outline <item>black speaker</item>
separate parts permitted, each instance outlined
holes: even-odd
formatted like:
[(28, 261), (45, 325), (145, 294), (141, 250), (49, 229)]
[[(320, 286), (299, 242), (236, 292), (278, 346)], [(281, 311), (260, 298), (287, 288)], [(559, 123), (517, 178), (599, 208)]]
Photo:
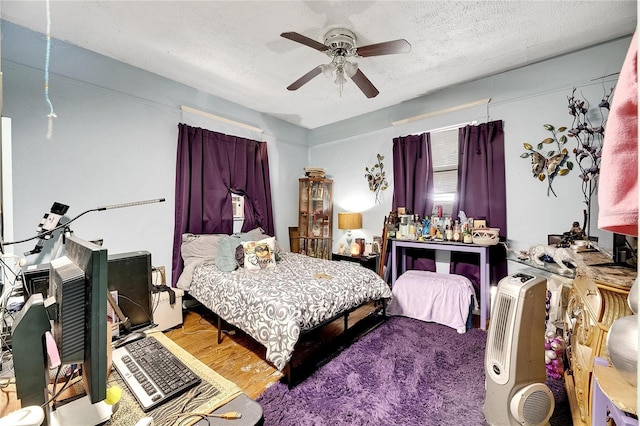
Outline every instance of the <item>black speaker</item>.
[(152, 301), (151, 297), (152, 283), (152, 274), (151, 255), (147, 250), (117, 254), (108, 255), (108, 291), (117, 291), (118, 295), (116, 300), (124, 315), (129, 318), (132, 331), (152, 325)]

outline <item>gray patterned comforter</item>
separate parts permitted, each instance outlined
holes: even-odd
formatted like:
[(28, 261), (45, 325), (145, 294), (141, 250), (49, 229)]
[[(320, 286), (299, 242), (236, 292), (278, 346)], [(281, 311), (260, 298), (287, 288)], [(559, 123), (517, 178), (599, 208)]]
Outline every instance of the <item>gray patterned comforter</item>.
[(301, 332), (343, 312), (372, 300), (391, 297), (391, 292), (387, 284), (375, 273), (355, 263), (324, 260), (289, 252), (283, 253), (276, 267), (259, 270), (247, 270), (240, 268), (232, 272), (222, 272), (211, 262), (205, 261), (195, 268), (189, 293), (204, 305), (229, 323), (243, 330), (266, 347), (266, 358), (281, 371), (290, 359)]

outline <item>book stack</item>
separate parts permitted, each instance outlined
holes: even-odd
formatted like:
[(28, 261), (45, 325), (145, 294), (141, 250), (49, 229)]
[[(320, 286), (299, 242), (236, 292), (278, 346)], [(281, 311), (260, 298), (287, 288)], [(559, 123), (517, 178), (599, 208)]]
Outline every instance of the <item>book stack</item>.
[(325, 172), (324, 168), (316, 167), (306, 167), (304, 168), (305, 176), (307, 177), (311, 177), (324, 178), (325, 176)]

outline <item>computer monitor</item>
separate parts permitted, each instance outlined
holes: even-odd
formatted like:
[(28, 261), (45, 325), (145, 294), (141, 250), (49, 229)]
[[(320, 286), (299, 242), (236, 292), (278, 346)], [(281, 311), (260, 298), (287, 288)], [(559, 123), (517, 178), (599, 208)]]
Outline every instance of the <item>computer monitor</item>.
[(151, 297), (152, 285), (152, 273), (151, 254), (145, 250), (125, 253), (113, 254), (108, 255), (108, 288), (109, 292), (117, 291), (116, 301), (122, 312), (128, 318), (132, 330), (138, 330), (152, 325), (152, 301)]
[[(613, 245), (612, 249), (613, 255), (613, 263), (617, 265), (627, 265), (634, 268), (637, 264), (637, 237), (629, 237), (623, 234), (613, 233)], [(635, 243), (632, 245), (631, 239)]]
[(51, 261), (51, 267), (49, 295), (54, 297), (57, 305), (57, 313), (53, 321), (53, 332), (63, 364), (82, 363), (83, 385), (93, 404), (106, 399), (107, 377), (107, 350), (108, 340), (107, 304), (108, 258), (107, 249), (73, 236), (68, 236), (65, 243), (66, 255)]

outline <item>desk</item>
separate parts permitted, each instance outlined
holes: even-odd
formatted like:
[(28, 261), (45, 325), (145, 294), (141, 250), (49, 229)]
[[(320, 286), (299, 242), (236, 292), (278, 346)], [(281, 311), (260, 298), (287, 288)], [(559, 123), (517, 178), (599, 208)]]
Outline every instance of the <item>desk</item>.
[[(189, 405), (185, 407), (186, 411), (222, 413), (233, 411), (241, 412), (242, 418), (235, 420), (230, 420), (215, 418), (208, 418), (208, 420), (201, 420), (196, 424), (201, 425), (251, 426), (263, 423), (263, 412), (260, 404), (246, 396), (238, 386), (219, 375), (161, 333), (153, 333), (154, 337), (158, 340), (191, 369), (202, 378), (202, 383), (195, 388), (202, 391), (201, 396), (193, 399)], [(147, 413), (143, 413), (135, 399), (114, 368), (108, 378), (108, 387), (117, 384), (123, 389), (122, 397), (110, 419), (104, 425), (121, 426), (132, 426), (140, 419), (146, 416), (153, 416), (157, 426), (174, 425), (174, 421), (162, 421), (169, 414), (179, 412), (187, 399), (186, 393), (171, 400)], [(0, 417), (20, 408), (15, 389), (15, 385), (11, 385), (10, 389), (6, 389), (0, 395), (5, 395), (0, 400)], [(83, 391), (81, 383), (77, 382), (70, 391), (70, 397)], [(220, 397), (212, 397), (209, 393), (209, 388), (213, 385), (221, 391)], [(182, 419), (182, 424), (191, 424)], [(79, 426), (83, 418), (79, 418)], [(192, 418), (195, 423), (197, 418)]]
[(242, 418), (232, 420), (210, 417), (207, 420), (203, 419), (199, 421), (196, 425), (225, 426), (250, 426), (263, 424), (263, 411), (260, 405), (254, 400), (249, 398), (246, 394), (242, 393), (224, 405), (211, 413), (220, 414), (228, 412), (235, 411), (242, 413)]
[[(203, 392), (200, 396), (192, 400), (189, 406), (184, 407), (184, 411), (211, 412), (221, 413), (231, 411), (238, 411), (242, 413), (242, 418), (233, 421), (234, 426), (252, 426), (259, 423), (262, 419), (262, 410), (259, 404), (245, 396), (238, 386), (218, 374), (161, 333), (152, 333), (153, 336), (195, 373), (202, 378), (202, 383), (193, 389)], [(161, 420), (173, 413), (180, 412), (186, 400), (185, 394), (143, 414), (138, 404), (129, 392), (127, 387), (114, 369), (111, 375), (123, 390), (123, 396), (120, 402), (120, 407), (114, 413), (109, 424), (116, 426), (133, 424), (139, 419), (145, 416), (153, 416), (156, 425), (165, 425)], [(229, 424), (230, 420), (210, 418), (208, 423), (205, 419), (196, 424)], [(219, 395), (211, 396), (209, 389), (212, 385), (221, 391)]]
[(490, 281), (489, 246), (451, 242), (424, 242), (408, 240), (390, 239), (391, 243), (391, 255), (392, 259), (391, 278), (392, 288), (398, 276), (397, 258), (399, 249), (402, 262), (401, 267), (401, 273), (406, 269), (406, 248), (411, 248), (423, 250), (427, 250), (455, 252), (467, 252), (479, 254), (480, 276), (480, 327), (483, 331), (487, 329), (487, 321), (490, 316)]

